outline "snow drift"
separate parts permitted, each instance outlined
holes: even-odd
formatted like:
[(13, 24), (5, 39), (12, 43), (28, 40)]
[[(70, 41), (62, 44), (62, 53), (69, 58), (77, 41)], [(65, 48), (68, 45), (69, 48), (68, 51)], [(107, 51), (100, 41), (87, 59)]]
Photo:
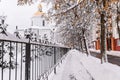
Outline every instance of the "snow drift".
[(120, 68), (119, 66), (108, 63), (100, 64), (100, 60), (94, 57), (90, 56), (88, 57), (84, 54), (76, 50), (72, 50), (70, 51), (69, 51), (67, 56), (63, 63), (59, 66), (57, 68), (57, 74), (53, 75), (49, 80), (119, 80), (120, 78)]

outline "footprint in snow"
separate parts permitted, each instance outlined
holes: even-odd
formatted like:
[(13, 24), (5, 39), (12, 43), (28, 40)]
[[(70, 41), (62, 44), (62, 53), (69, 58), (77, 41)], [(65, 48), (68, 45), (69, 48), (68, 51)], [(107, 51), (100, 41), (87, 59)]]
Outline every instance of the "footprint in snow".
[(70, 80), (78, 80), (74, 77), (76, 76), (70, 75), (69, 76)]

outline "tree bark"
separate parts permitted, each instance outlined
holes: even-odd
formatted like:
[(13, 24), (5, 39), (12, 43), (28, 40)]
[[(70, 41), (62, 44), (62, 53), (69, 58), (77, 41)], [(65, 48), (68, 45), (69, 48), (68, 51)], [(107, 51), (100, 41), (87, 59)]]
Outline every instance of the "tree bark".
[(104, 21), (105, 16), (104, 12), (101, 12), (101, 49), (100, 47), (101, 51), (100, 49), (101, 53), (101, 63), (103, 63), (109, 61), (107, 60), (106, 47), (106, 32), (105, 23), (105, 19)]
[(83, 47), (82, 43), (83, 43), (81, 38), (80, 40), (80, 50), (83, 54)]
[(82, 29), (83, 39), (84, 44), (87, 55), (88, 56), (90, 55), (89, 48), (88, 50), (88, 45), (86, 40), (85, 31), (86, 30)]
[(120, 12), (118, 10), (119, 6), (117, 1), (117, 19), (116, 20), (117, 24), (117, 28), (119, 36), (119, 40), (120, 38), (120, 32), (119, 19), (119, 14)]

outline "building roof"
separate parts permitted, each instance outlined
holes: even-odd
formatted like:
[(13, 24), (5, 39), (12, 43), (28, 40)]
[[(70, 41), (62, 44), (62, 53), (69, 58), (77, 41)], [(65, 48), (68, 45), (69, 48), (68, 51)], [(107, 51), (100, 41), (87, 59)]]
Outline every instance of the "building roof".
[(36, 12), (35, 12), (33, 16), (41, 16), (45, 14), (46, 13), (38, 11)]

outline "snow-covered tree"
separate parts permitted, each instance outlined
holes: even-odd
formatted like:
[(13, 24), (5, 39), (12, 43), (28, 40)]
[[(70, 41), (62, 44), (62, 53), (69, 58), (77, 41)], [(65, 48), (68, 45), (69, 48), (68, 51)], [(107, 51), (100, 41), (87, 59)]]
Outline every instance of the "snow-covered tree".
[[(93, 28), (93, 23), (94, 25), (96, 21), (98, 21), (100, 25), (100, 35), (101, 57), (101, 62), (107, 62), (106, 45), (107, 30), (108, 26), (112, 23), (110, 22), (109, 21), (109, 16), (111, 16), (111, 7), (112, 3), (118, 4), (117, 5), (117, 16), (116, 21), (119, 35), (120, 35), (119, 20), (119, 4), (120, 0), (51, 0), (40, 0), (48, 3), (52, 2), (52, 8), (50, 9), (48, 15), (49, 13), (50, 17), (54, 18), (56, 22), (56, 26), (60, 27), (59, 28), (59, 33), (62, 39), (61, 38), (62, 43), (63, 43), (73, 48), (79, 47), (83, 52), (84, 46), (87, 53), (88, 54), (89, 54), (88, 47), (87, 43), (88, 44), (89, 42), (87, 41), (91, 40), (90, 35), (91, 37), (91, 28)], [(26, 3), (33, 0), (17, 0), (20, 1), (24, 1), (22, 2)], [(97, 20), (96, 18), (96, 14), (99, 18)], [(98, 26), (97, 24), (96, 26)]]
[(84, 46), (87, 53), (88, 54), (89, 54), (87, 42), (88, 38), (90, 35), (91, 28), (93, 24), (93, 23), (95, 20), (94, 16), (95, 16), (93, 12), (95, 7), (94, 4), (96, 3), (92, 3), (91, 0), (77, 0), (79, 1), (75, 0), (59, 0), (57, 3), (57, 0), (53, 6), (53, 8), (50, 13), (54, 13), (51, 15), (55, 18), (56, 24), (57, 27), (58, 25), (59, 29), (59, 33), (61, 36), (63, 43), (68, 45), (69, 46), (73, 48), (79, 47), (79, 48), (83, 49)]
[[(106, 62), (107, 62), (107, 58), (106, 49), (107, 48), (106, 43), (106, 41), (107, 43), (106, 38), (110, 38), (108, 37), (112, 34), (109, 30), (110, 26), (111, 28), (112, 26), (111, 18), (112, 19), (111, 17), (113, 12), (112, 11), (112, 5), (117, 3), (117, 14), (118, 12), (117, 16), (119, 13), (118, 8), (118, 2), (120, 2), (119, 0), (96, 0), (97, 7), (97, 11), (100, 16), (99, 17), (100, 23), (99, 23), (101, 27), (100, 36), (101, 34), (100, 39), (100, 41), (101, 45), (100, 43), (101, 49), (100, 47), (101, 51), (101, 63)], [(116, 21), (118, 23), (116, 24), (120, 24), (118, 22), (119, 20), (118, 19), (118, 15)], [(117, 25), (118, 31), (119, 34), (119, 25)], [(109, 42), (108, 44), (108, 49), (109, 47)]]

